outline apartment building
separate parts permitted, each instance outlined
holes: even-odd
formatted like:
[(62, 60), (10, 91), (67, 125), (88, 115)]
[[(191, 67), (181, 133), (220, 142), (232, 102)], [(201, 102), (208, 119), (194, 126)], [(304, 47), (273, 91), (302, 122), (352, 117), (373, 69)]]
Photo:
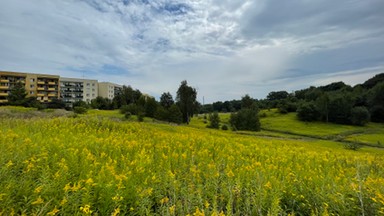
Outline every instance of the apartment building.
[(116, 83), (104, 82), (100, 82), (99, 85), (98, 92), (99, 96), (104, 97), (102, 98), (107, 98), (112, 100), (117, 94), (121, 92), (122, 88), (122, 85), (114, 84)]
[(62, 99), (67, 104), (72, 104), (73, 102), (82, 101), (89, 103), (94, 99), (99, 96), (113, 100), (112, 99), (122, 90), (122, 86), (114, 83), (106, 82), (98, 82), (98, 80), (70, 78), (62, 77), (55, 75), (38, 74), (17, 72), (0, 71), (0, 103), (8, 103), (7, 98), (13, 86), (19, 82), (23, 83), (28, 94), (27, 97), (36, 97), (41, 102), (50, 102), (53, 98)]
[(84, 101), (88, 103), (93, 99), (95, 99), (98, 95), (98, 81), (96, 80), (85, 79), (69, 78), (61, 77), (60, 80), (61, 98), (65, 103), (70, 104), (79, 101)]
[(53, 75), (39, 74), (25, 73), (4, 71), (0, 71), (0, 103), (7, 103), (7, 98), (12, 88), (16, 83), (20, 82), (24, 84), (27, 93), (29, 97), (36, 97), (38, 101), (45, 102), (49, 102), (55, 98), (59, 98), (60, 94), (59, 76)]

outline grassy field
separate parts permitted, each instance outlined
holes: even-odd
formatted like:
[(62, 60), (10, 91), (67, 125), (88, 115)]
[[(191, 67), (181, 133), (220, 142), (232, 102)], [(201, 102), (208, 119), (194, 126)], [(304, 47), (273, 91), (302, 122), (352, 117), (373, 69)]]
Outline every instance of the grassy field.
[(384, 213), (384, 151), (365, 147), (358, 151), (345, 150), (339, 143), (325, 140), (301, 140), (276, 138), (245, 135), (219, 130), (205, 129), (196, 117), (191, 126), (177, 126), (157, 123), (150, 121), (141, 123), (130, 121), (123, 121), (123, 115), (112, 111), (90, 111), (87, 115), (71, 116), (24, 118), (17, 116), (0, 117), (0, 215), (173, 215), (340, 215), (379, 215)]

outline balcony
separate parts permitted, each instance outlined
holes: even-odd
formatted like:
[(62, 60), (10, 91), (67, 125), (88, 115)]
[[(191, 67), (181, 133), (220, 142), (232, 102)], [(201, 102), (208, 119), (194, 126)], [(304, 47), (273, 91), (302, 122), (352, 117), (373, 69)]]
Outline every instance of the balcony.
[(44, 85), (46, 83), (43, 81), (37, 81), (37, 84)]
[(54, 88), (48, 88), (48, 91), (58, 91)]
[(9, 86), (0, 86), (0, 89), (5, 90), (9, 89)]
[(7, 103), (9, 101), (7, 100), (0, 100), (0, 103)]
[(45, 95), (42, 93), (38, 93), (37, 96), (39, 97), (43, 97)]
[(50, 94), (52, 93), (48, 94), (48, 97), (57, 97), (57, 94)]
[(4, 93), (2, 92), (1, 91), (0, 96), (8, 96), (8, 93)]
[(46, 89), (42, 87), (38, 87), (37, 90), (41, 90), (44, 91)]
[(3, 83), (9, 83), (10, 81), (6, 79), (0, 79), (0, 82)]
[(57, 83), (55, 82), (48, 82), (48, 85), (57, 85)]

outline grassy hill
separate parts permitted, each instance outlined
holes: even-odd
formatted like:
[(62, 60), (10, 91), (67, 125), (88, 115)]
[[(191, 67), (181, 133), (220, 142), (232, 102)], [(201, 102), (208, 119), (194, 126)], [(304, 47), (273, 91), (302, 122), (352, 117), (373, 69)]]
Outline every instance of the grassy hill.
[[(90, 111), (87, 115), (71, 116), (54, 116), (47, 114), (32, 118), (9, 114), (0, 116), (0, 215), (22, 214), (31, 215), (126, 215), (188, 215), (326, 215), (331, 214), (354, 215), (377, 215), (384, 214), (384, 173), (383, 150), (364, 147), (361, 151), (350, 151), (343, 148), (339, 143), (327, 140), (302, 138), (302, 136), (266, 131), (260, 133), (241, 134), (230, 131), (206, 129), (203, 117), (194, 119), (191, 126), (178, 126), (154, 122), (150, 119), (142, 123), (122, 120), (124, 116), (114, 111)], [(289, 129), (295, 131), (293, 124), (300, 124), (292, 120), (290, 115), (280, 116), (271, 112), (262, 121), (270, 120), (270, 124), (291, 124)], [(9, 113), (28, 112), (35, 112), (35, 110), (18, 110)], [(337, 132), (337, 134), (354, 129), (348, 127)], [(279, 118), (286, 119), (286, 123), (279, 123)], [(326, 132), (315, 132), (320, 136)], [(305, 134), (313, 134), (309, 129)]]

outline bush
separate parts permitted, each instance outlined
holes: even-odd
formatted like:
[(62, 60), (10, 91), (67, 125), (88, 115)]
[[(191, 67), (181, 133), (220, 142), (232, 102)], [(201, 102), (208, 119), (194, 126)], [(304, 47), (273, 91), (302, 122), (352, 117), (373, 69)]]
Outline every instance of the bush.
[(314, 103), (312, 102), (309, 102), (301, 104), (297, 110), (297, 117), (302, 121), (314, 121), (318, 120), (320, 114), (317, 109)]
[(215, 113), (209, 115), (209, 122), (210, 122), (208, 126), (210, 128), (212, 128), (219, 129), (220, 123), (220, 118), (217, 112), (213, 112)]
[(226, 125), (222, 125), (221, 129), (224, 130), (228, 130), (228, 126)]
[(79, 114), (85, 114), (87, 111), (88, 110), (84, 107), (74, 107), (74, 113)]
[(345, 149), (352, 150), (356, 151), (361, 148), (361, 145), (358, 144), (354, 142), (350, 142), (352, 143), (345, 143), (344, 146)]
[(141, 112), (137, 114), (137, 119), (139, 122), (143, 122), (144, 120), (145, 114), (142, 112)]
[(130, 112), (126, 112), (124, 116), (126, 120), (127, 119), (130, 119), (132, 114)]
[(258, 110), (255, 108), (244, 108), (246, 109), (242, 109), (236, 113), (232, 113), (230, 117), (230, 121), (231, 127), (235, 130), (242, 130), (259, 131), (260, 129), (260, 123), (258, 115)]
[(370, 118), (370, 114), (366, 107), (354, 107), (351, 111), (351, 122), (354, 126), (355, 125), (363, 126), (369, 122)]

